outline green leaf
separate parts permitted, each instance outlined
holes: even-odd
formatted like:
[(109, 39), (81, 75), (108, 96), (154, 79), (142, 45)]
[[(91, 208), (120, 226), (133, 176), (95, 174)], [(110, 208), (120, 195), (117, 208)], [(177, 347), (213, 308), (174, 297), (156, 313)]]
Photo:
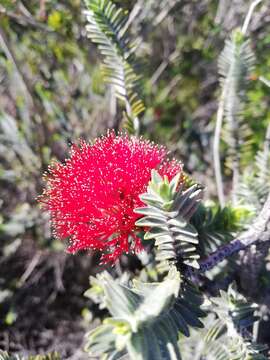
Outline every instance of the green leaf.
[(169, 273), (163, 281), (152, 283), (145, 283), (138, 281), (134, 281), (133, 286), (129, 287), (124, 286), (118, 283), (108, 275), (104, 276), (102, 281), (104, 289), (105, 300), (112, 317), (105, 320), (103, 324), (89, 333), (86, 350), (92, 355), (97, 356), (104, 356), (109, 359), (112, 356), (119, 356), (120, 352), (123, 354), (127, 352), (131, 359), (157, 360), (172, 359), (181, 360), (178, 345), (178, 336), (180, 332), (188, 336), (189, 334), (189, 324), (199, 327), (202, 323), (197, 319), (205, 314), (199, 308), (202, 303), (202, 299), (199, 294), (192, 285), (182, 281), (179, 273), (175, 267), (171, 267)]
[(243, 103), (244, 91), (250, 76), (254, 68), (255, 58), (250, 43), (250, 39), (246, 40), (238, 28), (232, 32), (231, 38), (227, 40), (224, 49), (220, 55), (218, 64), (220, 77), (221, 86), (223, 90), (223, 94), (224, 110), (226, 122), (222, 133), (223, 139), (228, 145), (226, 164), (230, 169), (240, 166), (240, 162), (242, 155), (246, 156), (252, 152), (252, 133), (246, 121), (244, 122), (242, 117), (243, 109)]
[[(146, 323), (148, 324), (156, 320), (156, 318), (162, 315), (166, 309), (170, 308), (171, 304), (175, 301), (175, 299), (178, 295), (180, 287), (180, 275), (175, 268), (172, 268), (169, 273), (167, 278), (163, 282), (155, 284), (156, 286), (151, 285), (151, 292), (147, 293), (142, 302), (136, 310), (134, 316), (137, 320), (139, 325)], [(142, 292), (139, 291), (140, 295), (144, 296)], [(147, 285), (145, 283), (145, 288)]]
[(133, 133), (138, 133), (138, 116), (143, 113), (145, 108), (140, 96), (140, 77), (137, 73), (136, 69), (138, 66), (134, 55), (136, 44), (132, 42), (126, 30), (127, 21), (128, 19), (127, 12), (121, 8), (117, 6), (110, 0), (84, 0), (87, 8), (86, 15), (88, 23), (86, 27), (87, 32), (92, 41), (97, 44), (98, 48), (104, 59), (103, 64), (103, 73), (106, 81), (113, 86), (117, 97), (124, 102), (126, 109), (126, 129)]
[(40, 355), (30, 356), (26, 358), (18, 355), (9, 355), (7, 352), (0, 350), (0, 360), (61, 360), (60, 356), (55, 352), (45, 355)]
[(177, 175), (169, 182), (167, 177), (162, 178), (156, 171), (152, 171), (152, 177), (146, 193), (140, 196), (141, 199), (147, 206), (143, 208), (135, 209), (134, 211), (145, 216), (137, 221), (135, 225), (150, 228), (144, 235), (145, 240), (155, 239), (155, 244), (157, 251), (156, 260), (163, 263), (159, 269), (166, 268), (167, 264), (181, 262), (192, 267), (199, 268), (198, 260), (199, 258), (196, 247), (198, 243), (198, 233), (189, 220), (196, 210), (200, 199), (201, 190), (196, 184), (185, 190), (179, 185), (180, 174)]

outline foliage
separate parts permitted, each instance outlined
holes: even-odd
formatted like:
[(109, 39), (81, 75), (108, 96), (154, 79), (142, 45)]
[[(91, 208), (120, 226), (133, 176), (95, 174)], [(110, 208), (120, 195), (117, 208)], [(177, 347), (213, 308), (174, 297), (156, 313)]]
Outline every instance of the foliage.
[(257, 308), (256, 304), (249, 304), (245, 298), (235, 290), (233, 286), (230, 286), (227, 292), (222, 291), (220, 292), (221, 298), (212, 298), (211, 301), (213, 305), (213, 311), (217, 314), (218, 319), (215, 324), (209, 330), (205, 341), (210, 342), (217, 339), (222, 342), (223, 332), (224, 334), (223, 328), (226, 327), (226, 348), (229, 350), (230, 356), (236, 359), (267, 359), (261, 352), (266, 348), (263, 346), (259, 346), (253, 343), (250, 335), (244, 330), (252, 326), (257, 319), (254, 314)]
[(169, 182), (167, 177), (163, 178), (155, 171), (153, 171), (151, 181), (148, 186), (147, 193), (141, 195), (141, 200), (148, 205), (147, 207), (135, 209), (135, 212), (145, 216), (136, 222), (136, 226), (142, 226), (149, 229), (144, 236), (145, 240), (155, 239), (155, 244), (157, 248), (157, 253), (156, 260), (163, 262), (168, 261), (174, 263), (181, 261), (185, 264), (198, 268), (199, 266), (197, 260), (199, 258), (194, 245), (198, 245), (197, 232), (188, 221), (196, 210), (201, 191), (199, 187), (195, 185), (184, 191), (182, 191), (183, 184), (179, 183), (181, 174), (178, 174)]
[[(184, 265), (200, 268), (198, 261), (200, 254), (194, 245), (198, 245), (199, 239), (196, 227), (200, 229), (200, 239), (203, 246), (209, 251), (232, 239), (233, 234), (246, 224), (251, 214), (249, 208), (235, 209), (226, 208), (213, 211), (202, 206), (198, 209), (199, 194), (201, 189), (196, 185), (184, 189), (185, 184), (178, 173), (170, 182), (167, 177), (163, 178), (154, 170), (146, 193), (139, 198), (147, 205), (134, 211), (144, 216), (135, 223), (145, 231), (144, 237), (145, 241), (154, 239), (154, 245), (156, 249), (155, 260), (168, 270), (174, 265), (182, 272)], [(108, 358), (120, 357), (127, 351), (131, 358), (154, 359), (182, 358), (177, 345), (179, 328), (170, 329), (168, 325), (164, 327), (167, 331), (159, 333), (159, 318), (169, 311), (161, 307), (162, 311), (154, 314), (149, 301), (143, 301), (131, 294), (130, 289), (125, 296), (119, 292), (117, 298), (121, 298), (121, 303), (111, 295), (105, 294), (109, 311), (115, 318), (107, 320), (100, 327), (90, 333), (87, 350), (91, 353)], [(249, 42), (239, 30), (235, 30), (232, 35), (231, 40), (227, 42), (219, 60), (219, 70), (221, 77), (222, 93), (221, 104), (227, 120), (227, 134), (225, 139), (228, 145), (231, 165), (233, 173), (233, 197), (238, 186), (240, 170), (241, 150), (246, 155), (250, 150), (249, 133), (246, 129), (246, 124), (241, 123), (242, 103), (244, 86), (254, 68), (254, 58)], [(201, 345), (203, 357), (207, 356), (220, 359), (246, 359), (265, 358), (262, 352), (266, 349), (253, 343), (243, 332), (244, 328), (252, 325), (255, 320), (253, 307), (248, 305), (244, 297), (230, 287), (227, 292), (221, 292), (221, 298), (210, 298), (212, 306), (210, 310), (217, 314), (217, 319), (209, 329), (206, 339)], [(148, 290), (150, 299), (155, 298), (155, 304), (172, 303), (169, 289), (157, 297), (151, 283), (146, 283), (143, 288)], [(135, 315), (140, 313), (141, 305), (144, 309), (144, 322), (138, 324)], [(164, 286), (167, 281), (165, 277), (157, 288)], [(163, 341), (170, 345), (171, 352), (164, 346)], [(189, 316), (194, 316), (195, 310), (189, 310)], [(181, 297), (181, 288), (177, 288), (178, 297)], [(155, 327), (155, 331), (150, 332), (153, 323)], [(111, 280), (109, 289), (114, 287)], [(125, 311), (121, 309), (121, 305), (126, 307)], [(185, 335), (189, 335), (189, 331), (184, 331)], [(191, 297), (187, 297), (187, 301), (191, 301)], [(193, 222), (189, 221), (193, 215)], [(240, 218), (244, 219), (241, 225)], [(151, 314), (148, 319), (147, 312)], [(158, 338), (154, 338), (157, 332)], [(121, 338), (115, 334), (121, 334)], [(170, 291), (174, 290), (172, 285)]]
[[(135, 358), (151, 356), (162, 358), (202, 359), (211, 360), (264, 359), (264, 349), (252, 343), (248, 333), (254, 320), (254, 308), (233, 287), (223, 291), (218, 299), (213, 296), (218, 288), (226, 289), (232, 279), (236, 279), (238, 288), (243, 292), (243, 274), (248, 270), (253, 279), (257, 260), (251, 257), (247, 267), (241, 255), (210, 277), (197, 273), (201, 260), (212, 251), (225, 245), (255, 219), (269, 192), (269, 151), (265, 134), (269, 121), (269, 62), (268, 5), (264, 2), (257, 8), (248, 33), (243, 37), (238, 27), (248, 9), (248, 2), (241, 0), (228, 6), (224, 1), (203, 0), (199, 3), (175, 0), (122, 1), (86, 0), (86, 13), (82, 14), (80, 1), (21, 1), (3, 0), (0, 6), (0, 173), (1, 209), (0, 224), (1, 304), (0, 347), (9, 349), (11, 354), (29, 352), (36, 353), (57, 348), (63, 357), (84, 358), (80, 351), (84, 331), (96, 324), (82, 324), (82, 313), (89, 308), (95, 313), (93, 318), (103, 318), (108, 308), (111, 317), (89, 333), (87, 350), (108, 358), (116, 358), (126, 352)], [(142, 217), (138, 224), (146, 252), (136, 257), (124, 255), (111, 271), (111, 275), (92, 277), (87, 299), (82, 299), (89, 273), (97, 273), (95, 257), (88, 254), (68, 258), (63, 252), (63, 245), (51, 235), (47, 216), (38, 209), (35, 199), (41, 188), (41, 175), (51, 158), (64, 159), (69, 143), (78, 138), (94, 138), (109, 128), (119, 129), (123, 117), (128, 132), (137, 134), (140, 126), (145, 136), (168, 146), (173, 154), (182, 158), (186, 169), (206, 187), (206, 198), (212, 202), (201, 202), (201, 186), (175, 180), (171, 182), (155, 173), (146, 193), (141, 195), (146, 207), (138, 210)], [(228, 198), (236, 197), (237, 201), (222, 208), (216, 203), (211, 148), (216, 115), (218, 80), (216, 61), (229, 33), (219, 61), (220, 83), (224, 96), (225, 121), (220, 153), (225, 192)], [(266, 267), (254, 278), (263, 290), (255, 296), (259, 304), (258, 310), (268, 317), (269, 271)], [(202, 297), (209, 296), (208, 316), (201, 329)], [(259, 331), (259, 341), (268, 342), (268, 322)], [(103, 57), (103, 76), (99, 70), (97, 49)], [(234, 174), (239, 172), (236, 190), (230, 191)], [(265, 257), (259, 249), (255, 256), (260, 256), (263, 267)], [(245, 332), (239, 329), (239, 323), (244, 323)], [(97, 303), (103, 312), (96, 311)], [(98, 46), (93, 46), (87, 36)]]
[(213, 202), (212, 204), (201, 204), (191, 220), (192, 223), (198, 232), (199, 244), (203, 253), (205, 254), (216, 250), (218, 246), (226, 244), (232, 239), (234, 235), (245, 227), (250, 219), (253, 215), (253, 211), (247, 206), (234, 206), (228, 205), (222, 208)]
[(11, 356), (6, 352), (4, 352), (0, 350), (0, 359), (3, 360), (61, 360), (58, 354), (56, 353), (54, 353), (46, 355), (40, 355), (27, 357), (27, 358), (15, 355), (13, 356), (12, 354)]
[(221, 291), (219, 297), (212, 297), (208, 306), (210, 313), (205, 321), (205, 329), (203, 333), (203, 337), (198, 341), (197, 333), (193, 332), (190, 339), (181, 339), (180, 344), (183, 349), (185, 355), (184, 359), (194, 359), (195, 356), (204, 358), (208, 360), (216, 359), (221, 360), (228, 360), (235, 359), (244, 360), (267, 359), (263, 354), (265, 347), (260, 345), (255, 344), (252, 340), (248, 330), (258, 318), (253, 315), (257, 308), (256, 304), (249, 304), (245, 298), (235, 290), (234, 286), (230, 286), (227, 291)]
[[(183, 264), (194, 266), (194, 256), (199, 252), (193, 247), (194, 237), (192, 237), (191, 248), (186, 246), (184, 250), (188, 249), (187, 254), (191, 253), (192, 262), (182, 249), (182, 242), (190, 242), (190, 231), (187, 223), (180, 227), (181, 232), (173, 229), (178, 226), (179, 217), (183, 221), (196, 213), (199, 193), (194, 193), (194, 186), (185, 190), (180, 180), (179, 174), (169, 182), (166, 176), (163, 178), (154, 170), (146, 193), (140, 197), (149, 206), (135, 210), (145, 216), (138, 220), (137, 225), (147, 227), (148, 231), (144, 234), (147, 240), (155, 238), (156, 254), (156, 261), (168, 262), (166, 268), (170, 272), (159, 284), (134, 282), (133, 287), (127, 287), (120, 284), (107, 275), (99, 282), (99, 287), (104, 289), (104, 299), (99, 298), (100, 302), (105, 304), (113, 318), (106, 319), (101, 326), (89, 333), (87, 350), (90, 354), (107, 358), (120, 357), (127, 351), (131, 358), (154, 359), (181, 359), (182, 348), (185, 355), (185, 346), (189, 346), (189, 341), (177, 347), (178, 333), (182, 332), (185, 336), (190, 336), (188, 325), (192, 327), (200, 327), (204, 325), (196, 318), (205, 314), (198, 306), (202, 305), (200, 298), (200, 292), (195, 292), (192, 284), (187, 282), (187, 272), (182, 278), (174, 266), (181, 271)], [(264, 359), (263, 351), (265, 347), (261, 347), (251, 341), (244, 331), (252, 325), (257, 319), (254, 315), (256, 305), (249, 305), (246, 299), (231, 286), (227, 291), (221, 291), (221, 297), (211, 297), (208, 312), (216, 314), (216, 319), (208, 326), (206, 338), (202, 343), (195, 340), (194, 351), (198, 351), (197, 346), (204, 355), (225, 359)], [(163, 324), (166, 333), (159, 331), (159, 321), (167, 323)], [(159, 345), (160, 349), (152, 347), (154, 333), (158, 338), (153, 342)], [(162, 341), (170, 345), (171, 353), (167, 350), (162, 350), (165, 345)], [(175, 285), (167, 281), (174, 275)], [(198, 332), (195, 336), (197, 340)], [(157, 307), (158, 311), (154, 312)]]
[(201, 301), (200, 295), (189, 285), (181, 284), (180, 277), (175, 268), (171, 268), (166, 278), (161, 283), (142, 283), (138, 281), (134, 282), (132, 287), (127, 287), (116, 283), (108, 274), (104, 275), (103, 284), (106, 304), (110, 313), (113, 317), (105, 320), (103, 324), (92, 331), (88, 335), (88, 342), (86, 346), (86, 351), (95, 356), (103, 356), (109, 359), (118, 358), (127, 351), (129, 355), (132, 359), (180, 359), (180, 354), (177, 343), (179, 331), (188, 336), (189, 332), (188, 325), (198, 327), (203, 326), (198, 317), (205, 315), (199, 308)]
[(221, 86), (222, 86), (224, 94), (224, 107), (226, 120), (226, 124), (224, 138), (228, 145), (229, 157), (226, 163), (231, 167), (238, 167), (243, 153), (246, 155), (251, 151), (251, 133), (246, 122), (242, 119), (243, 107), (242, 100), (245, 94), (245, 88), (254, 68), (255, 58), (251, 49), (250, 40), (245, 38), (240, 30), (235, 30), (232, 34), (231, 39), (227, 40), (224, 49), (219, 58), (219, 70)]
[[(113, 85), (117, 97), (124, 101), (126, 108), (126, 117), (133, 118), (133, 122), (139, 121), (135, 119), (144, 111), (144, 105), (139, 94), (139, 77), (137, 74), (137, 66), (134, 53), (136, 49), (135, 45), (131, 42), (130, 37), (127, 33), (127, 27), (128, 17), (124, 10), (114, 4), (109, 0), (97, 0), (91, 1), (87, 0), (86, 3), (88, 11), (86, 13), (89, 24), (86, 28), (92, 41), (98, 44), (98, 48), (104, 57), (103, 72), (106, 80)], [(132, 132), (136, 130), (130, 129)]]
[(264, 151), (258, 151), (253, 165), (247, 167), (243, 174), (237, 191), (238, 198), (239, 204), (244, 204), (249, 207), (252, 212), (255, 213), (261, 208), (269, 192), (269, 183), (270, 175), (268, 169), (269, 169), (270, 155), (268, 145)]
[[(106, 306), (104, 295), (103, 281), (104, 275), (106, 278), (106, 271), (104, 274), (102, 273), (97, 274), (96, 277), (90, 276), (89, 280), (90, 284), (90, 286), (88, 290), (83, 295), (89, 298), (96, 304), (98, 304), (100, 309), (104, 309)], [(126, 273), (122, 273), (124, 274), (120, 277), (114, 280), (114, 282), (117, 282), (124, 286), (128, 286), (128, 274)]]

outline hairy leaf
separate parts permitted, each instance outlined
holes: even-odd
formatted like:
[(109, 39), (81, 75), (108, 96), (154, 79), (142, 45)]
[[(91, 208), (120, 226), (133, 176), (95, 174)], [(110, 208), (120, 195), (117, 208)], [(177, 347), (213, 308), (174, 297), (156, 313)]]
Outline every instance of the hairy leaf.
[(86, 28), (88, 35), (93, 42), (97, 44), (98, 48), (104, 59), (103, 64), (103, 73), (107, 81), (112, 85), (115, 90), (116, 96), (125, 103), (127, 115), (126, 127), (132, 134), (137, 131), (138, 122), (137, 118), (144, 110), (144, 105), (140, 95), (140, 77), (137, 73), (137, 64), (134, 53), (136, 47), (128, 35), (126, 27), (128, 18), (126, 11), (119, 7), (109, 0), (85, 0), (87, 8), (86, 15), (88, 22)]
[(145, 216), (137, 221), (135, 225), (149, 228), (144, 237), (146, 240), (155, 239), (155, 244), (157, 248), (157, 254), (156, 259), (163, 264), (166, 263), (175, 263), (179, 262), (197, 268), (199, 267), (198, 262), (199, 256), (196, 250), (196, 246), (198, 243), (198, 233), (189, 220), (194, 213), (198, 206), (201, 194), (201, 190), (196, 184), (185, 190), (183, 190), (183, 184), (179, 184), (180, 174), (176, 175), (170, 183), (166, 177), (163, 179), (156, 171), (152, 171), (152, 179), (145, 194), (141, 195), (141, 200), (148, 206), (136, 209), (134, 211)]

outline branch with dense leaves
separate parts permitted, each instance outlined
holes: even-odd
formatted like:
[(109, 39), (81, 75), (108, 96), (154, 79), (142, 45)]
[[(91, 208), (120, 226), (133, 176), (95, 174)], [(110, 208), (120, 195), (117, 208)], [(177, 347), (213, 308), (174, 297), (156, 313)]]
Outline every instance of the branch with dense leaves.
[(219, 248), (205, 259), (199, 262), (200, 268), (199, 272), (204, 272), (211, 269), (226, 258), (241, 250), (243, 250), (253, 244), (270, 240), (270, 229), (269, 225), (270, 221), (270, 193), (262, 209), (257, 217), (254, 222), (249, 229), (238, 236), (229, 243)]

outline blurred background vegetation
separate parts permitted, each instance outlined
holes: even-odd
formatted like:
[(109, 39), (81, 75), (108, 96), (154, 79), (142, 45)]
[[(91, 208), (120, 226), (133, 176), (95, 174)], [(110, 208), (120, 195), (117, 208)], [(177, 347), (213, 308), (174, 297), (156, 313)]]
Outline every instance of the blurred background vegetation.
[[(116, 101), (112, 88), (106, 85), (100, 71), (100, 59), (96, 47), (87, 39), (85, 27), (84, 4), (79, 0), (24, 0), (0, 0), (0, 239), (0, 349), (27, 354), (57, 350), (66, 359), (84, 359), (85, 355), (80, 351), (85, 331), (89, 329), (89, 320), (98, 309), (83, 294), (89, 284), (88, 276), (97, 272), (94, 258), (86, 254), (72, 256), (65, 253), (65, 245), (52, 236), (48, 216), (38, 208), (36, 198), (42, 190), (42, 175), (52, 159), (64, 160), (70, 144), (80, 138), (91, 139), (105, 132), (109, 128), (120, 129), (123, 109)], [(146, 110), (142, 120), (142, 132), (145, 136), (165, 145), (184, 162), (186, 171), (206, 187), (206, 196), (215, 199), (216, 193), (211, 149), (220, 92), (217, 65), (217, 59), (231, 30), (242, 25), (250, 2), (243, 0), (136, 0), (118, 0), (119, 4), (131, 12), (130, 30), (140, 42), (136, 54), (141, 63), (140, 67)], [(270, 4), (265, 0), (254, 14), (250, 27), (252, 47), (256, 57), (256, 65), (247, 89), (247, 99), (243, 114), (243, 121), (250, 125), (252, 133), (251, 149), (242, 159), (244, 165), (248, 165), (263, 143), (267, 126), (270, 120), (270, 89), (266, 82), (270, 80)], [(225, 166), (224, 176), (227, 188), (231, 187), (231, 173)], [(222, 141), (220, 157), (224, 161), (227, 145)], [(258, 80), (262, 75), (264, 82)]]

